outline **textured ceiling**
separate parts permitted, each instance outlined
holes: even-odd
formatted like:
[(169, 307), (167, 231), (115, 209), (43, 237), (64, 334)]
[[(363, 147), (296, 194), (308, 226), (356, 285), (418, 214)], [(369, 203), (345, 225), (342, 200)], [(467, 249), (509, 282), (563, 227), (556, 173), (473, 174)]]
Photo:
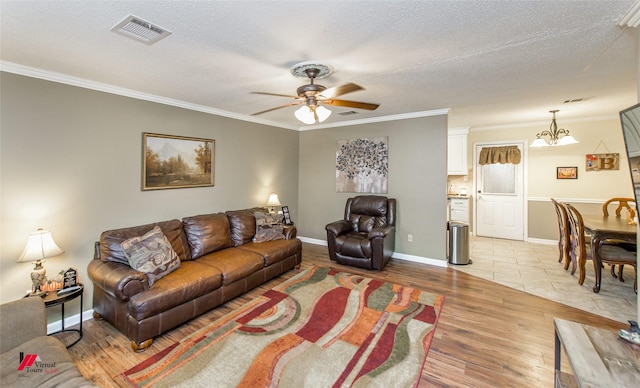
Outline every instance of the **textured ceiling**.
[[(250, 114), (290, 102), (287, 98), (250, 94), (255, 91), (294, 95), (297, 87), (307, 82), (290, 74), (289, 68), (300, 61), (318, 61), (333, 66), (334, 74), (317, 82), (329, 88), (353, 81), (367, 89), (342, 96), (346, 99), (381, 104), (376, 111), (353, 110), (358, 113), (344, 116), (337, 113), (354, 109), (330, 107), (335, 113), (324, 124), (331, 126), (347, 121), (450, 109), (449, 126), (478, 128), (550, 121), (549, 109), (559, 109), (558, 121), (616, 114), (637, 101), (638, 29), (618, 27), (617, 22), (635, 4), (633, 0), (597, 1), (153, 1), (0, 1), (0, 58), (3, 70), (63, 80), (84, 80), (157, 98), (170, 100), (235, 117), (291, 128), (307, 128), (294, 118), (294, 106), (255, 116)], [(150, 46), (109, 31), (127, 15), (135, 15), (171, 31), (171, 35)], [(581, 99), (587, 100), (565, 105), (564, 100)]]

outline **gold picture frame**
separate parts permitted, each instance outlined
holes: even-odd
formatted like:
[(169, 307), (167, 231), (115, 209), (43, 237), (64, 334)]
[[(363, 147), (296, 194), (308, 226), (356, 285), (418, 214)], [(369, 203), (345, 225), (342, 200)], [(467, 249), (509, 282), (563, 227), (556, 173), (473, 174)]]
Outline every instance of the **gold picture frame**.
[(142, 191), (153, 190), (214, 186), (214, 162), (215, 140), (199, 138), (149, 133), (144, 132), (143, 136), (142, 163)]
[(578, 174), (577, 167), (557, 167), (557, 174), (556, 178), (559, 179), (576, 179), (578, 178)]

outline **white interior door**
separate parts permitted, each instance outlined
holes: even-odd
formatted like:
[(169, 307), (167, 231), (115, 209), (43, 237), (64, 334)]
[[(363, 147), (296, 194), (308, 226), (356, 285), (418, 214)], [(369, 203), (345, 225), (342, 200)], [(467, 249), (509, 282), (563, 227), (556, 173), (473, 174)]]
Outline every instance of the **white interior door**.
[[(510, 239), (524, 241), (524, 164), (526, 160), (524, 156), (524, 143), (518, 143), (476, 145), (474, 151), (476, 188), (475, 205), (476, 213), (476, 223), (475, 232), (479, 236)], [(509, 146), (511, 145), (517, 146), (523, 156), (518, 164), (491, 164), (479, 165), (478, 158), (482, 147), (501, 146)]]

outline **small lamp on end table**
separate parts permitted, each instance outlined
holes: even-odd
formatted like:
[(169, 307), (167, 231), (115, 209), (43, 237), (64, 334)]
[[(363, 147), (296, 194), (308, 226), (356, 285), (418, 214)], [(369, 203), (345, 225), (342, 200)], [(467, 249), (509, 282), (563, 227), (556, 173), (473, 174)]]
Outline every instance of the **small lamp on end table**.
[(271, 194), (270, 193), (266, 206), (268, 207), (269, 211), (271, 214), (275, 214), (275, 207), (280, 206), (281, 206), (281, 204), (279, 200), (278, 196), (275, 192)]
[(29, 296), (42, 296), (45, 294), (40, 287), (45, 279), (46, 271), (42, 264), (45, 259), (65, 253), (55, 242), (50, 231), (46, 231), (40, 228), (35, 232), (30, 234), (25, 249), (16, 262), (33, 262), (35, 266), (31, 274), (33, 290)]

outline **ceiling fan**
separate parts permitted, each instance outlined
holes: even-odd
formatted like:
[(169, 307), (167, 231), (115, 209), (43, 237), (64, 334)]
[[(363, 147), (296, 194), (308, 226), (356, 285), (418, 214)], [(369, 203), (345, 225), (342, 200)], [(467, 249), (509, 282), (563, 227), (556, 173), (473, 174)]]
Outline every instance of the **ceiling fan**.
[(251, 92), (254, 94), (277, 96), (291, 98), (297, 101), (255, 113), (251, 115), (258, 115), (279, 109), (285, 108), (290, 106), (303, 105), (300, 109), (296, 110), (295, 115), (299, 120), (306, 124), (313, 124), (317, 122), (322, 122), (330, 116), (331, 112), (322, 105), (329, 105), (347, 107), (368, 110), (374, 110), (378, 108), (378, 104), (336, 99), (336, 97), (364, 89), (360, 86), (353, 83), (348, 83), (340, 86), (329, 88), (319, 84), (315, 84), (313, 80), (324, 78), (330, 75), (333, 71), (331, 67), (326, 65), (313, 62), (305, 62), (294, 65), (291, 69), (291, 72), (294, 76), (299, 77), (309, 78), (309, 84), (301, 86), (297, 89), (297, 96), (263, 92)]

